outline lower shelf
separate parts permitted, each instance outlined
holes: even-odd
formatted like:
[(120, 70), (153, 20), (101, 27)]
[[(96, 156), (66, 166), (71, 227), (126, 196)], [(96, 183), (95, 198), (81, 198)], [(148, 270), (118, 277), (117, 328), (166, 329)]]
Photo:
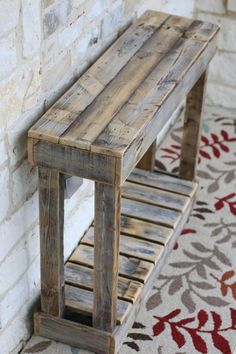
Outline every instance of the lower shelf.
[[(161, 173), (144, 171), (136, 169), (125, 183), (122, 192), (120, 253), (117, 316), (117, 325), (121, 325), (132, 311), (133, 305), (143, 297), (144, 288), (151, 288), (156, 275), (167, 256), (188, 217), (197, 189), (197, 184)], [(93, 278), (94, 228), (91, 226), (65, 265), (65, 277), (66, 285), (65, 289), (66, 307), (71, 311), (92, 317), (93, 307)]]

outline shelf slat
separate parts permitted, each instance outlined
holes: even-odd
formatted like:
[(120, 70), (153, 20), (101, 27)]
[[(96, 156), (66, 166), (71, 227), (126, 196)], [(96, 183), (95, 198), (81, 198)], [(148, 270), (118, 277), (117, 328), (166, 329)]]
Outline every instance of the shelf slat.
[[(69, 284), (92, 291), (93, 289), (93, 284), (94, 278), (93, 273), (93, 269), (77, 264), (67, 262), (65, 269), (65, 280), (67, 284)], [(118, 298), (134, 303), (140, 293), (143, 285), (139, 282), (127, 279), (119, 276), (118, 281)]]
[[(156, 263), (163, 249), (163, 246), (159, 244), (144, 240), (134, 238), (129, 236), (121, 235), (120, 240), (120, 253), (127, 256), (131, 256), (139, 259), (148, 261)], [(94, 247), (94, 229), (92, 226), (85, 235), (81, 241), (81, 243), (89, 245)]]
[(197, 183), (192, 182), (181, 179), (180, 178), (159, 172), (154, 172), (156, 173), (146, 171), (139, 169), (135, 169), (128, 178), (129, 181), (160, 189), (171, 192), (177, 193), (182, 195), (191, 197), (194, 195), (197, 188)]
[[(145, 261), (131, 257), (128, 257), (120, 255), (119, 274), (130, 279), (136, 280), (145, 283), (151, 272), (153, 268), (153, 263)], [(86, 266), (93, 267), (94, 261), (94, 248), (86, 245), (80, 244), (76, 249), (70, 258), (70, 262), (78, 263)]]
[[(79, 288), (69, 285), (65, 285), (65, 304), (67, 308), (71, 311), (73, 311), (81, 313), (85, 315), (92, 316), (93, 308), (93, 293), (94, 292)], [(124, 321), (132, 307), (132, 304), (129, 302), (121, 300), (118, 299), (117, 304), (117, 323), (118, 325), (122, 323)]]

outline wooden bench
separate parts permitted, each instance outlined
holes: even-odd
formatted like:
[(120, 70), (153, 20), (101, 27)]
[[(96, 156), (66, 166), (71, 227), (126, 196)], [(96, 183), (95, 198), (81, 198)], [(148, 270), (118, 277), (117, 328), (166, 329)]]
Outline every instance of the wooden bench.
[[(117, 40), (52, 107), (29, 131), (29, 161), (39, 167), (40, 234), (41, 242), (41, 309), (35, 315), (35, 333), (53, 339), (99, 353), (117, 353), (142, 303), (146, 298), (168, 253), (175, 243), (190, 212), (197, 189), (195, 171), (201, 122), (201, 111), (206, 69), (216, 50), (216, 41), (219, 28), (212, 24), (156, 12), (148, 11), (122, 34)], [(95, 217), (94, 222), (64, 266), (63, 251), (63, 238), (64, 174), (95, 180)], [(174, 122), (173, 113), (187, 95), (187, 100), (180, 165), (180, 177), (153, 171), (156, 147)]]

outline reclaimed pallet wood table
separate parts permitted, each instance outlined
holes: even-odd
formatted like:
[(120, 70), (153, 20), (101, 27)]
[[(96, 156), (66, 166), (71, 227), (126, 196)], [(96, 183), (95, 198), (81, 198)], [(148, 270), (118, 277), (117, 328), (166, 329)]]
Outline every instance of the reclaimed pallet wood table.
[[(195, 175), (201, 120), (201, 112), (206, 69), (216, 50), (218, 27), (212, 24), (156, 12), (148, 11), (122, 34), (115, 42), (43, 116), (29, 131), (29, 159), (32, 164), (39, 167), (39, 184), (41, 259), (41, 308), (35, 315), (35, 333), (50, 338), (102, 354), (117, 353), (143, 302), (151, 289), (159, 271), (188, 218), (197, 190)], [(64, 183), (64, 174), (95, 180), (95, 217), (93, 223), (65, 264), (63, 259)], [(173, 123), (173, 113), (187, 95), (179, 177), (153, 171), (156, 147)]]

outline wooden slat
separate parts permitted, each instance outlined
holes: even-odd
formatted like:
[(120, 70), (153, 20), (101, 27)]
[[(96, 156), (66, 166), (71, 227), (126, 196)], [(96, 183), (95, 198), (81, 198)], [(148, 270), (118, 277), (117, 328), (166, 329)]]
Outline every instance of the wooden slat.
[(60, 135), (64, 133), (84, 109), (90, 105), (98, 94), (102, 92), (104, 88), (119, 72), (139, 49), (152, 35), (167, 18), (167, 14), (161, 13), (157, 14), (153, 12), (147, 12), (118, 39), (86, 72), (55, 104), (29, 131), (29, 137), (47, 140), (58, 144)]
[(114, 349), (111, 348), (114, 348), (113, 339), (109, 333), (102, 331), (96, 329), (88, 326), (71, 321), (67, 319), (50, 316), (41, 312), (36, 312), (34, 318), (34, 326), (36, 335), (55, 340), (72, 346), (77, 347), (101, 354), (105, 353), (110, 354), (114, 353)]
[(192, 20), (175, 17), (171, 17), (164, 24), (170, 27), (169, 35), (165, 37), (165, 41), (163, 41), (166, 31), (166, 29), (162, 27), (154, 34), (132, 58), (127, 64), (103, 91), (97, 98), (76, 120), (67, 131), (59, 140), (61, 144), (77, 147), (77, 148), (90, 149), (91, 144), (104, 129), (122, 107), (128, 100), (146, 77), (150, 74), (160, 60), (165, 56), (166, 52), (182, 35), (183, 31), (192, 23)]
[[(157, 262), (160, 255), (163, 249), (163, 246), (159, 244), (144, 240), (136, 239), (132, 237), (126, 236), (121, 234), (120, 241), (120, 253), (124, 255), (129, 256), (148, 261), (155, 263)], [(92, 226), (85, 235), (81, 241), (81, 243), (86, 244), (92, 246), (94, 245), (94, 230)]]
[[(172, 92), (175, 87), (194, 63), (196, 62), (199, 55), (207, 45), (208, 42), (197, 41), (195, 38), (184, 38), (179, 39), (173, 46), (167, 46), (166, 52), (164, 57), (148, 77), (142, 83), (127, 103), (117, 114), (93, 143), (91, 150), (95, 152), (99, 151), (103, 153), (119, 156), (123, 155), (129, 145), (153, 116), (158, 112), (158, 108), (162, 103)], [(201, 31), (201, 25), (196, 20), (197, 25), (195, 31)], [(143, 156), (141, 154), (137, 156), (137, 162)], [(212, 32), (216, 31), (214, 26), (212, 24)], [(169, 38), (170, 36), (166, 30), (166, 37)], [(166, 38), (163, 41), (164, 45), (166, 42)], [(152, 143), (151, 138), (149, 145)], [(189, 89), (192, 87), (189, 84)]]
[(204, 90), (206, 78), (206, 73), (204, 73), (191, 90), (187, 98), (185, 115), (183, 133), (181, 154), (180, 161), (180, 170), (179, 174), (181, 178), (192, 181), (195, 179), (198, 154), (198, 150), (199, 146), (202, 122), (202, 109), (204, 97)]
[(189, 181), (183, 180), (177, 177), (164, 174), (160, 172), (150, 173), (146, 171), (143, 171), (139, 169), (135, 169), (129, 177), (128, 179), (129, 181), (144, 185), (163, 190), (180, 194), (180, 195), (192, 197), (197, 188), (197, 184)]
[(163, 95), (165, 98), (157, 112), (153, 115), (151, 119), (148, 118), (145, 125), (141, 128), (138, 134), (132, 140), (129, 146), (125, 151), (121, 168), (122, 172), (120, 183), (121, 185), (136, 165), (140, 158), (150, 145), (150, 144), (155, 138), (158, 133), (163, 129), (173, 113), (177, 108), (191, 88), (206, 69), (210, 61), (213, 57), (216, 51), (216, 47), (217, 35), (208, 43), (206, 43), (206, 47), (203, 47), (201, 53), (197, 59), (192, 65), (174, 88), (171, 94), (167, 94), (169, 91), (168, 85), (170, 85), (169, 81), (161, 83), (161, 85), (164, 90)]
[[(130, 257), (120, 255), (119, 260), (119, 274), (129, 279), (132, 279), (144, 283), (147, 279), (151, 272), (153, 268), (153, 263), (145, 261)], [(94, 263), (94, 248), (86, 245), (80, 244), (76, 249), (70, 258), (70, 262), (78, 263), (87, 266), (93, 267)]]
[[(70, 284), (82, 288), (89, 290), (93, 290), (94, 274), (93, 269), (76, 264), (67, 262), (65, 269), (65, 281)], [(136, 281), (130, 280), (123, 277), (118, 277), (118, 298), (128, 301), (132, 303), (136, 300), (140, 293), (142, 288), (142, 284)]]
[(131, 235), (134, 237), (140, 238), (161, 244), (165, 245), (168, 240), (171, 236), (173, 232), (171, 228), (169, 228), (151, 223), (141, 220), (123, 215), (121, 217), (121, 233)]
[(188, 202), (189, 198), (184, 196), (179, 195), (172, 192), (165, 191), (150, 187), (130, 182), (125, 182), (122, 188), (122, 195), (124, 198), (144, 202), (150, 204), (162, 206), (170, 209), (174, 209), (178, 211), (183, 212)]
[(181, 213), (174, 210), (164, 208), (152, 205), (146, 204), (144, 203), (123, 198), (122, 201), (122, 206), (121, 211), (123, 215), (134, 217), (143, 220), (174, 228), (177, 224), (181, 215)]
[[(93, 324), (95, 328), (101, 329), (106, 331), (113, 332), (116, 322), (117, 300), (118, 278), (119, 252), (120, 226), (120, 208), (121, 192), (120, 187), (111, 186), (95, 182), (95, 208), (94, 231), (95, 236), (94, 245), (94, 285)], [(107, 272), (103, 272), (105, 268)]]
[[(94, 295), (92, 291), (90, 291), (72, 286), (66, 284), (65, 289), (65, 303), (66, 307), (72, 311), (78, 312), (89, 316), (92, 316), (93, 311), (93, 307)], [(116, 324), (120, 324), (124, 321), (132, 307), (131, 303), (126, 301), (121, 300), (117, 300), (117, 314), (116, 319), (117, 317)]]
[(59, 317), (63, 317), (64, 307), (64, 270), (63, 237), (64, 209), (64, 177), (57, 171), (39, 167), (39, 203), (40, 225), (40, 247), (41, 269), (41, 307), (43, 312), (52, 315)]
[(35, 162), (37, 165), (55, 169), (69, 175), (77, 176), (95, 181), (106, 183), (113, 185), (115, 184), (116, 174), (116, 161), (113, 157), (100, 154), (94, 154), (88, 151), (78, 149), (47, 142), (39, 141), (34, 147), (35, 152), (34, 157)]

